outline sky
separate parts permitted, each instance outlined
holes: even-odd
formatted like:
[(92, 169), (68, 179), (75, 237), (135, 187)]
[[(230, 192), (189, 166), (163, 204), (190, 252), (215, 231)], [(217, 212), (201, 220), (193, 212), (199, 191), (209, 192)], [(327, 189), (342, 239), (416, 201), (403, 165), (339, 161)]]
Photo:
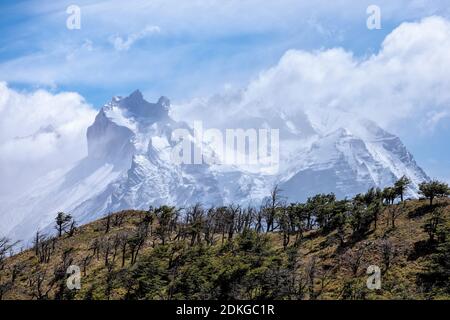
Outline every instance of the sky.
[[(85, 147), (84, 132), (100, 107), (115, 95), (127, 95), (139, 87), (148, 101), (155, 101), (162, 95), (169, 96), (177, 114), (195, 113), (191, 101), (239, 90), (247, 92), (245, 99), (264, 100), (273, 104), (284, 100), (289, 101), (289, 109), (300, 107), (343, 108), (366, 115), (401, 138), (418, 162), (431, 177), (450, 181), (450, 120), (449, 76), (444, 73), (450, 69), (450, 8), (447, 0), (411, 0), (385, 1), (323, 0), (314, 1), (288, 0), (161, 0), (95, 1), (75, 0), (67, 1), (42, 0), (38, 1), (0, 1), (0, 154), (9, 161), (27, 161), (31, 158), (40, 165), (28, 167), (32, 172), (41, 167), (65, 164), (65, 159), (57, 160), (59, 153), (73, 160)], [(27, 144), (24, 138), (19, 146), (12, 138), (32, 135), (51, 123), (64, 138), (55, 140), (51, 134), (43, 135), (43, 149)], [(381, 29), (367, 29), (367, 7), (377, 5), (381, 11)], [(67, 9), (72, 4), (80, 8), (80, 29), (67, 28)]]

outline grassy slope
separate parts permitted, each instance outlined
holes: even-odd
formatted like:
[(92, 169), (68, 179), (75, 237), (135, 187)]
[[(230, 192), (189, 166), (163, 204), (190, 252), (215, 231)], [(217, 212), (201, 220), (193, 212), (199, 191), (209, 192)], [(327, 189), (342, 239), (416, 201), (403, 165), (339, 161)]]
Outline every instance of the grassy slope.
[[(381, 216), (377, 230), (368, 234), (364, 239), (353, 242), (348, 239), (346, 248), (339, 248), (335, 232), (325, 235), (312, 231), (308, 233), (299, 249), (302, 257), (302, 261), (310, 260), (313, 256), (317, 257), (318, 266), (324, 270), (333, 270), (324, 281), (325, 287), (319, 299), (340, 299), (345, 283), (351, 282), (354, 286), (366, 291), (366, 299), (423, 299), (427, 297), (416, 284), (417, 274), (424, 270), (426, 264), (429, 259), (429, 255), (415, 252), (415, 244), (428, 238), (422, 227), (430, 215), (425, 201), (408, 201), (404, 211), (397, 219), (395, 230), (387, 225), (387, 210)], [(14, 287), (5, 294), (5, 299), (31, 299), (29, 280), (39, 270), (47, 270), (47, 276), (51, 278), (54, 268), (60, 261), (62, 252), (70, 247), (74, 248), (74, 264), (82, 265), (81, 261), (88, 254), (90, 245), (94, 239), (104, 237), (103, 222), (96, 221), (79, 228), (73, 237), (64, 236), (56, 242), (56, 250), (49, 264), (39, 264), (33, 250), (28, 250), (8, 259), (5, 270), (0, 272), (0, 284), (11, 277), (12, 265), (24, 264), (24, 269), (15, 283)], [(383, 266), (380, 242), (383, 238), (388, 240), (395, 246), (396, 250), (392, 264), (388, 271), (383, 273), (381, 290), (367, 291), (365, 287), (367, 276), (365, 272), (368, 265)], [(95, 288), (92, 297), (102, 299), (107, 273), (102, 257), (98, 260), (94, 259), (88, 267), (86, 276), (82, 278), (82, 289), (76, 294), (75, 298), (82, 299), (90, 288)], [(140, 217), (145, 212), (139, 211), (126, 211), (126, 218), (124, 224), (119, 228), (112, 228), (107, 236), (112, 237), (115, 233), (132, 231)], [(355, 277), (351, 272), (345, 258), (350, 252), (344, 253), (349, 249), (354, 252), (368, 244), (361, 265)], [(282, 256), (283, 249), (281, 235), (277, 233), (268, 234), (271, 247)], [(145, 258), (154, 250), (152, 246), (153, 239), (148, 239), (142, 251), (138, 260)], [(122, 299), (125, 293), (125, 289), (119, 286), (114, 288), (111, 297), (115, 299)], [(450, 219), (450, 201), (445, 200), (441, 205), (444, 210), (444, 217), (447, 223)], [(121, 270), (120, 256), (116, 262), (115, 270)], [(123, 272), (130, 272), (129, 260), (128, 258)], [(316, 279), (315, 287), (321, 288), (321, 279)], [(434, 298), (450, 298), (444, 296)], [(220, 241), (215, 245), (220, 247)], [(49, 298), (53, 297), (52, 290)]]

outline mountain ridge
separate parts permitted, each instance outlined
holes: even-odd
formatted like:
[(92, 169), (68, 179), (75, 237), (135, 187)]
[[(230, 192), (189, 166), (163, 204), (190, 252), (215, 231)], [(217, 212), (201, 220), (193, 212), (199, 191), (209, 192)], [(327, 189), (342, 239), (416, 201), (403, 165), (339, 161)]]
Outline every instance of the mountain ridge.
[[(280, 130), (280, 154), (279, 173), (268, 174), (263, 166), (256, 166), (253, 171), (238, 165), (198, 165), (174, 164), (171, 157), (173, 149), (182, 142), (173, 140), (171, 133), (178, 128), (187, 129), (192, 135), (192, 129), (186, 122), (173, 120), (169, 115), (170, 100), (163, 96), (155, 103), (147, 102), (140, 91), (136, 90), (127, 97), (115, 97), (100, 109), (93, 124), (87, 129), (88, 156), (69, 170), (43, 179), (49, 179), (36, 194), (28, 193), (0, 210), (1, 216), (7, 221), (10, 208), (19, 202), (22, 206), (14, 219), (16, 224), (6, 232), (13, 238), (28, 238), (37, 229), (47, 229), (55, 212), (62, 211), (69, 212), (82, 223), (91, 221), (109, 212), (132, 208), (144, 209), (151, 205), (166, 204), (184, 206), (200, 203), (207, 205), (219, 205), (233, 203), (258, 206), (274, 185), (279, 184), (290, 201), (303, 200), (317, 193), (334, 193), (340, 198), (351, 196), (373, 187), (385, 187), (404, 175), (411, 178), (412, 184), (406, 195), (417, 198), (418, 183), (429, 179), (399, 139), (368, 120), (361, 120), (351, 128), (340, 127), (326, 134), (313, 130), (315, 126), (306, 115), (292, 118), (273, 112), (264, 119), (257, 117), (259, 125), (270, 126), (276, 125)], [(254, 123), (247, 117), (246, 125), (249, 129)], [(205, 144), (202, 149), (207, 150), (210, 146)], [(308, 130), (301, 130), (300, 125)]]

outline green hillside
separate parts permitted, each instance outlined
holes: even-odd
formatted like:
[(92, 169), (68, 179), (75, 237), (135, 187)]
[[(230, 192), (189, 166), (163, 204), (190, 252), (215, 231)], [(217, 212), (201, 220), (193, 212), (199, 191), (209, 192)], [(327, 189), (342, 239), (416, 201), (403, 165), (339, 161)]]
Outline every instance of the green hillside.
[[(151, 208), (147, 211), (124, 211), (112, 214), (100, 220), (75, 228), (70, 217), (63, 214), (59, 216), (61, 236), (51, 237), (37, 235), (35, 247), (7, 258), (8, 240), (3, 239), (0, 267), (0, 298), (5, 299), (450, 299), (449, 267), (450, 259), (450, 202), (448, 198), (436, 199), (431, 206), (428, 200), (408, 200), (394, 204), (382, 193), (374, 189), (349, 201), (338, 201), (331, 195), (319, 195), (302, 204), (285, 204), (275, 189), (271, 199), (261, 208), (256, 209), (233, 206), (214, 208), (195, 207), (180, 210), (170, 207)], [(81, 273), (81, 290), (69, 290), (66, 284), (70, 264), (79, 266)], [(366, 282), (369, 276), (367, 269), (371, 264), (381, 269), (381, 289), (368, 289)]]

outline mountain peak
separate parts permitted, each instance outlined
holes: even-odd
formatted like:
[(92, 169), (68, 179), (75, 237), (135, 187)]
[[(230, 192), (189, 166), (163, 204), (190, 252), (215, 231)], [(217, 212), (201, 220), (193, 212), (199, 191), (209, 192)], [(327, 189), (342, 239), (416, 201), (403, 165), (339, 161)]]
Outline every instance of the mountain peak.
[(169, 108), (170, 106), (170, 101), (167, 97), (163, 96), (161, 96), (158, 101), (157, 104), (163, 106), (161, 107)]
[(144, 118), (153, 120), (157, 121), (167, 117), (170, 104), (170, 100), (166, 97), (163, 96), (159, 98), (158, 102), (154, 103), (151, 103), (145, 100), (141, 91), (139, 90), (135, 90), (128, 96), (122, 99), (118, 102), (119, 107), (126, 110), (133, 115), (140, 118)]
[(129, 96), (129, 98), (131, 98), (139, 100), (144, 100), (142, 92), (138, 89), (136, 89), (136, 90), (132, 92)]

